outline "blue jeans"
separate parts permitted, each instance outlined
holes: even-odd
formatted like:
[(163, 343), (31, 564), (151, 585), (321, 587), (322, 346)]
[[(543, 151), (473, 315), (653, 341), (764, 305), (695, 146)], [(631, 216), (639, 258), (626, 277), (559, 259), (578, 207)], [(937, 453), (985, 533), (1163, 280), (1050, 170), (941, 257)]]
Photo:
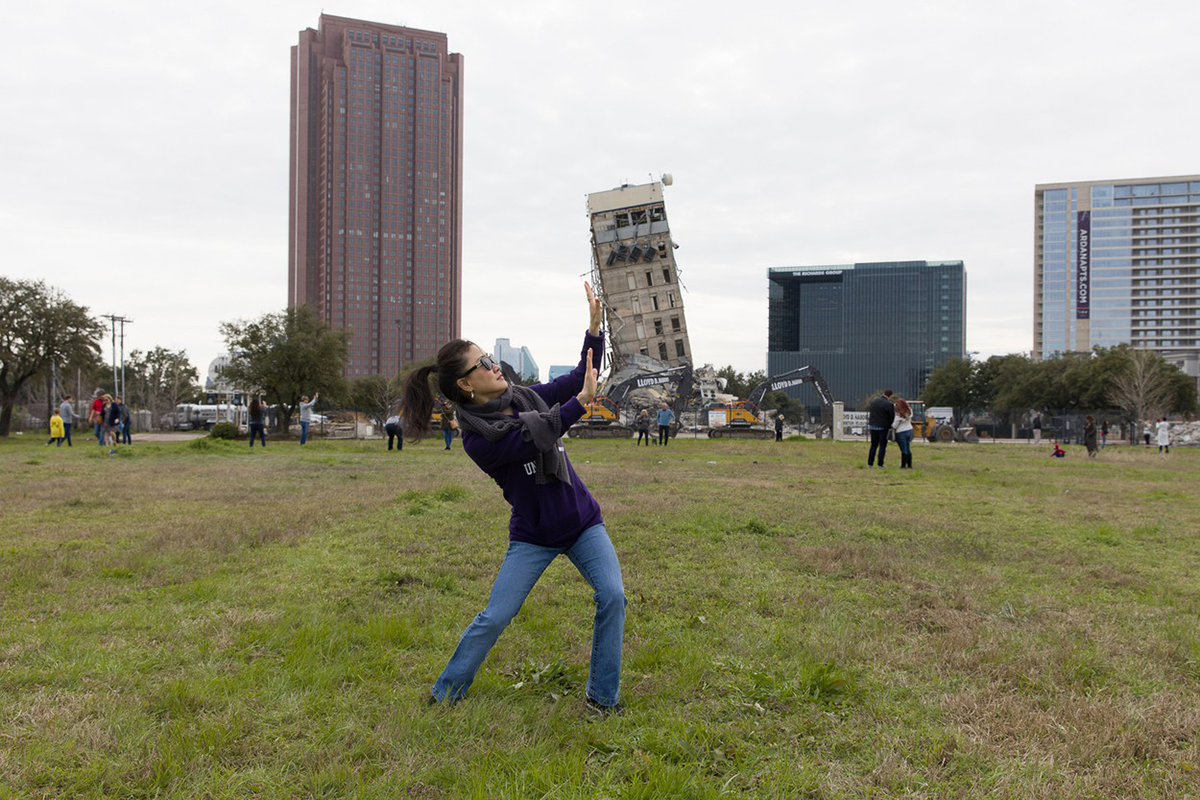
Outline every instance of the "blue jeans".
[(71, 435), (72, 423), (64, 423), (64, 437), (69, 447), (72, 446), (71, 441)]
[(874, 466), (877, 451), (878, 453), (878, 464), (882, 468), (888, 442), (887, 435), (887, 429), (871, 427), (869, 428), (870, 440), (870, 444), (868, 460), (868, 466)]
[(450, 449), (454, 434), (452, 429), (447, 429), (442, 431), (445, 444), (445, 449)]
[(511, 542), (493, 585), (487, 607), (475, 617), (462, 635), (447, 665), (433, 686), (432, 695), (438, 702), (445, 699), (458, 700), (465, 696), (481, 664), (501, 633), (517, 613), (540, 576), (556, 556), (565, 553), (593, 589), (596, 608), (586, 694), (602, 705), (614, 705), (618, 701), (626, 602), (618, 559), (602, 523), (586, 529), (572, 546), (566, 549), (544, 547), (522, 542)]
[[(911, 454), (911, 443), (914, 437), (914, 431), (910, 429), (905, 431), (895, 433), (896, 442), (900, 450), (902, 455), (907, 456)], [(882, 461), (882, 455), (880, 460)]]
[(303, 420), (300, 423), (301, 431), (300, 444), (302, 445), (306, 444), (310, 422)]
[(98, 422), (94, 424), (94, 434), (97, 439), (100, 446), (104, 446), (105, 444), (103, 434), (103, 428), (102, 424)]
[(262, 447), (265, 447), (266, 443), (265, 434), (265, 428), (263, 423), (253, 423), (249, 423), (249, 446), (253, 448), (256, 437), (260, 438)]

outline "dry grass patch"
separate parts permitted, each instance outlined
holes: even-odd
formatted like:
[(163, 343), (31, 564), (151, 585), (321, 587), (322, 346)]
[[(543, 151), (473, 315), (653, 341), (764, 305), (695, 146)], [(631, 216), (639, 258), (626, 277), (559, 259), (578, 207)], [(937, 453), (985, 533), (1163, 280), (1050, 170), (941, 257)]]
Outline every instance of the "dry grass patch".
[[(1006, 446), (917, 447), (915, 471), (866, 471), (864, 447), (825, 442), (674, 441), (666, 450), (613, 442), (568, 442), (573, 463), (600, 503), (622, 563), (629, 602), (622, 717), (599, 722), (586, 714), (580, 698), (590, 647), (590, 590), (565, 559), (552, 565), (485, 664), (466, 703), (429, 711), (422, 702), (463, 628), (484, 603), (505, 546), (507, 510), (498, 488), (463, 455), (432, 442), (389, 454), (377, 443), (272, 443), (268, 449), (143, 445), (116, 459), (89, 451), (46, 454), (19, 443), (0, 442), (5, 499), (0, 516), (0, 708), (0, 796), (243, 797), (859, 797), (1185, 797), (1196, 793), (1200, 691), (1200, 559), (1199, 453), (1185, 451), (1167, 461), (1134, 451), (1054, 463), (1031, 450)], [(58, 502), (46, 503), (45, 486), (61, 482)]]

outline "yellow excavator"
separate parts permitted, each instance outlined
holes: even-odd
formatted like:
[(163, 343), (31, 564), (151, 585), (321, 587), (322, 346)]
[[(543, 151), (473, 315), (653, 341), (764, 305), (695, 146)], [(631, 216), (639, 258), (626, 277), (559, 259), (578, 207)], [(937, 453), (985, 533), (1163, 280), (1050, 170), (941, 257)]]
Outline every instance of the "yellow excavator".
[(709, 412), (725, 410), (725, 424), (708, 428), (708, 437), (713, 438), (755, 438), (762, 439), (773, 438), (774, 432), (764, 427), (754, 427), (765, 421), (759, 407), (767, 394), (803, 383), (811, 383), (816, 390), (822, 402), (823, 418), (827, 417), (826, 425), (832, 425), (832, 395), (827, 384), (818, 370), (811, 365), (770, 377), (751, 390), (748, 400), (741, 400), (730, 403), (718, 403), (709, 406)]
[(691, 391), (692, 369), (689, 364), (655, 372), (638, 374), (616, 385), (607, 387), (605, 393), (595, 397), (591, 403), (585, 405), (585, 415), (568, 431), (568, 436), (575, 438), (632, 438), (636, 429), (621, 422), (621, 405), (633, 390), (637, 389), (677, 384), (674, 406), (676, 423), (670, 435), (675, 435), (679, 425), (678, 421), (682, 407)]

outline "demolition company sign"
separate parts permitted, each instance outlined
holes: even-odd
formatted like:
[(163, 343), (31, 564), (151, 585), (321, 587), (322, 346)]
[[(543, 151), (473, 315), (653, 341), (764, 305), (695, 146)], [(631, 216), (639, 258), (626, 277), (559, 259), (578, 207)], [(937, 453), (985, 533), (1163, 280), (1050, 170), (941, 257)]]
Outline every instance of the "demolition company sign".
[(1090, 319), (1090, 211), (1077, 211), (1077, 218), (1076, 287), (1076, 319)]

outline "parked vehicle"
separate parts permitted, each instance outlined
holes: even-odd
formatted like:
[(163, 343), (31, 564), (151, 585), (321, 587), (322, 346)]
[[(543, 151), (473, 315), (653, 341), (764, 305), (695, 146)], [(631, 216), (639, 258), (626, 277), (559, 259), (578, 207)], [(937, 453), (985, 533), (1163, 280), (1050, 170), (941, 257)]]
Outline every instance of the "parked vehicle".
[(188, 404), (178, 404), (173, 414), (171, 427), (176, 430), (208, 430), (219, 422), (237, 422), (236, 417), (239, 407), (230, 405)]

